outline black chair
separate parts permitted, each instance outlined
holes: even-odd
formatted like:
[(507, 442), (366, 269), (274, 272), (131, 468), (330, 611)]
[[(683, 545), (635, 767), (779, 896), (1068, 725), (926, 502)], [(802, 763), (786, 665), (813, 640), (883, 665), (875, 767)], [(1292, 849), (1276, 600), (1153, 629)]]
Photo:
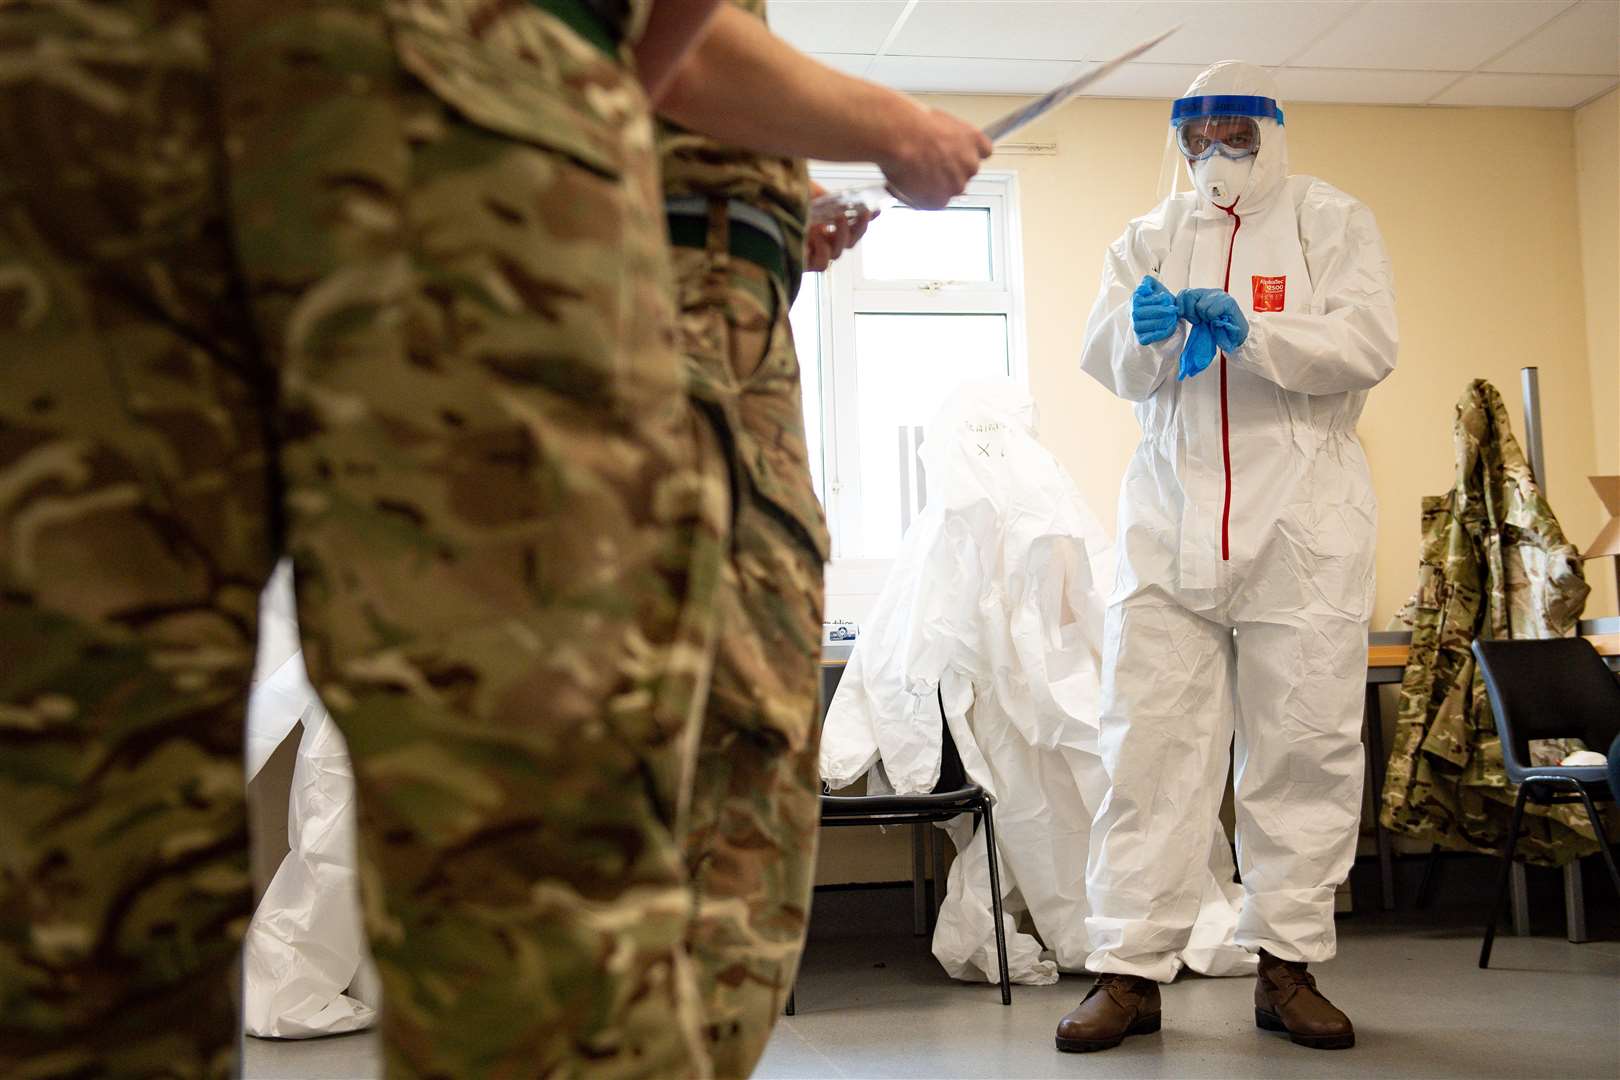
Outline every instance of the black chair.
[[(1002, 1005), (1012, 1004), (991, 796), (983, 788), (968, 779), (947, 723), (943, 723), (944, 709), (942, 692), (939, 697), (942, 721), (941, 771), (939, 780), (929, 794), (869, 796), (821, 796), (821, 826), (826, 827), (874, 826), (944, 822), (964, 813), (975, 815), (975, 828), (981, 821), (985, 833)], [(790, 994), (785, 1011), (790, 1016), (796, 1013), (796, 988)]]
[(1488, 968), (1498, 920), (1507, 896), (1512, 863), (1527, 800), (1545, 804), (1584, 802), (1614, 886), (1620, 893), (1620, 875), (1595, 803), (1615, 800), (1618, 793), (1611, 791), (1605, 766), (1530, 766), (1529, 742), (1536, 740), (1579, 738), (1590, 748), (1602, 754), (1620, 732), (1620, 684), (1590, 642), (1576, 637), (1544, 640), (1476, 640), (1472, 646), (1491, 704), (1508, 779), (1519, 787), (1502, 862), (1498, 889), (1485, 932), (1478, 966)]

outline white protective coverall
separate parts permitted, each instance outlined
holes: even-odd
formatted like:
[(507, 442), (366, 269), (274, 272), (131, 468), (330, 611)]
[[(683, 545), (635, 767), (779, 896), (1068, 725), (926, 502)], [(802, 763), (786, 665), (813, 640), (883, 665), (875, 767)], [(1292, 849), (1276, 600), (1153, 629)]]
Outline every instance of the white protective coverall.
[[(968, 775), (994, 797), (1010, 976), (1021, 983), (1055, 983), (1059, 966), (1078, 970), (1088, 954), (1084, 878), (1091, 821), (1108, 786), (1096, 749), (1103, 601), (1095, 583), (1112, 575), (1112, 547), (1066, 472), (1036, 438), (1033, 402), (1011, 382), (968, 384), (957, 391), (929, 425), (922, 451), (931, 498), (908, 534), (831, 703), (820, 750), (823, 776), (836, 790), (883, 764), (869, 779), (868, 791), (928, 792), (941, 775), (941, 723), (937, 693), (942, 690), (951, 730)], [(997, 968), (984, 833), (961, 818), (950, 832), (958, 848), (933, 943), (934, 953), (953, 978), (993, 981)], [(1200, 899), (1197, 935), (1177, 958), (1208, 975), (1252, 972), (1252, 957), (1234, 945), (1238, 898), (1228, 842), (1211, 821), (1195, 858)], [(1016, 914), (1026, 908), (1054, 959), (1043, 959), (1040, 942), (1016, 931)]]
[(360, 918), (357, 869), (355, 784), (345, 742), (309, 681), (299, 649), (289, 565), (280, 566), (262, 596), (256, 683), (248, 707), (247, 774), (250, 781), (300, 720), (305, 725), (296, 754), (288, 811), (289, 853), (278, 868), (256, 910), (244, 941), (243, 1018), (246, 1033), (260, 1037), (303, 1038), (361, 1030), (375, 1024), (381, 985), (367, 951)]
[[(1114, 393), (1134, 402), (1143, 437), (1123, 480), (1119, 506), (1119, 576), (1107, 613), (1100, 746), (1112, 787), (1093, 828), (1089, 873), (1091, 969), (1169, 980), (1197, 915), (1206, 836), (1220, 806), (1234, 732), (1238, 861), (1245, 895), (1236, 941), (1291, 961), (1322, 961), (1335, 954), (1334, 895), (1354, 856), (1363, 788), (1362, 711), (1376, 522), (1375, 499), (1355, 427), (1368, 390), (1392, 372), (1397, 334), (1390, 266), (1372, 213), (1356, 199), (1313, 177), (1287, 175), (1287, 134), (1275, 120), (1264, 120), (1252, 172), (1229, 213), (1196, 191), (1173, 195), (1127, 228), (1109, 250), (1086, 334), (1082, 368)], [(1164, 342), (1142, 347), (1132, 331), (1131, 293), (1149, 273), (1176, 294), (1186, 287), (1226, 289), (1240, 304), (1250, 324), (1245, 342), (1192, 379), (1176, 381), (1186, 322)], [(1197, 77), (1187, 95), (1277, 95), (1270, 76), (1252, 65), (1225, 62)]]

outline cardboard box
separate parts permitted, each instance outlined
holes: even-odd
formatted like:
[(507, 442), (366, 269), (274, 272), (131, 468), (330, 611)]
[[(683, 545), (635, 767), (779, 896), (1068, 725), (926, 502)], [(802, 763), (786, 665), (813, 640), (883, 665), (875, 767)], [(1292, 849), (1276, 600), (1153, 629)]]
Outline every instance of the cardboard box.
[(1582, 558), (1586, 560), (1611, 556), (1620, 556), (1620, 475), (1588, 477), (1590, 482), (1610, 515), (1609, 519), (1597, 536), (1584, 550)]

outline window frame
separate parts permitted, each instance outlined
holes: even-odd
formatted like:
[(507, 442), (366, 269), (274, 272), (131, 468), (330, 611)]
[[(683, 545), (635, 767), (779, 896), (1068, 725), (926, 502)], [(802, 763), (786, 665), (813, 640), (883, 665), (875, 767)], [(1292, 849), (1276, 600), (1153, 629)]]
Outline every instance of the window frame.
[[(1030, 384), (1017, 173), (989, 169), (971, 181), (967, 190), (950, 205), (984, 207), (990, 212), (991, 281), (954, 282), (919, 280), (872, 282), (864, 278), (859, 244), (821, 275), (818, 310), (819, 350), (813, 361), (819, 365), (823, 499), (833, 538), (832, 558), (828, 568), (828, 594), (870, 596), (877, 594), (893, 560), (853, 558), (848, 553), (864, 524), (860, 474), (859, 397), (856, 384), (855, 325), (859, 314), (1000, 315), (1006, 318), (1009, 377), (1025, 389)], [(881, 173), (867, 166), (812, 166), (811, 177), (830, 191), (882, 183)]]

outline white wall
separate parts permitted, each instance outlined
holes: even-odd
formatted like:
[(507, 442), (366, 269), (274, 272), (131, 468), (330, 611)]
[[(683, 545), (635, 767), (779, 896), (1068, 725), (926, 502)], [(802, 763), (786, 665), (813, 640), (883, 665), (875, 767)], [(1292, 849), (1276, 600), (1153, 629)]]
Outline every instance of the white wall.
[[(1574, 116), (1577, 200), (1584, 288), (1596, 471), (1604, 475), (1620, 474), (1620, 91), (1614, 91), (1578, 110)], [(1595, 587), (1588, 613), (1611, 614), (1616, 613), (1614, 559), (1588, 562), (1588, 578)], [(1576, 541), (1584, 545), (1593, 538), (1582, 534)]]

